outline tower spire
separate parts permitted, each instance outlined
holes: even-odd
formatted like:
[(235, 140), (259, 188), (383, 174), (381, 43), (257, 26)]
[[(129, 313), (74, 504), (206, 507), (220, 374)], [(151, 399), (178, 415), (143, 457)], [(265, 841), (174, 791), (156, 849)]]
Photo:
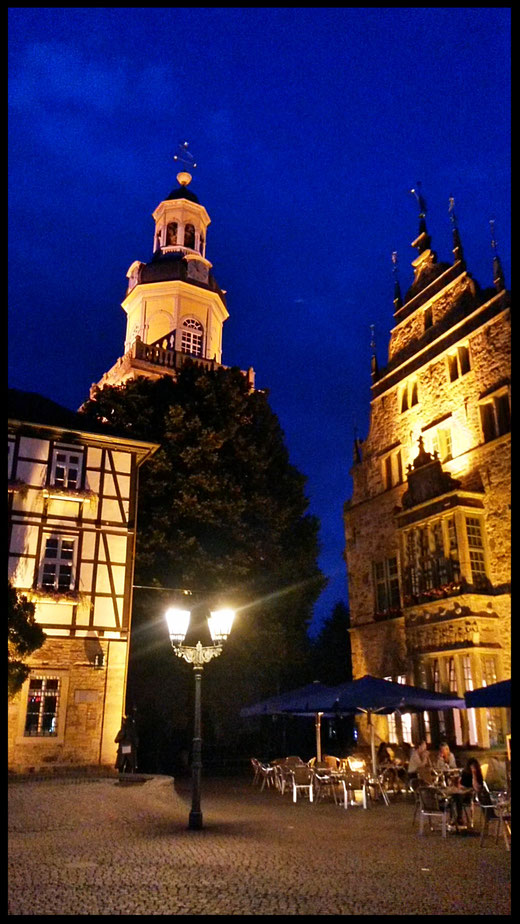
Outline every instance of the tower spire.
[(449, 212), (452, 225), (453, 242), (454, 244), (453, 251), (455, 259), (455, 262), (459, 262), (464, 265), (464, 260), (462, 246), (455, 213), (454, 209), (455, 207), (455, 201), (453, 197), (449, 197)]
[(372, 381), (375, 382), (377, 378), (378, 372), (378, 366), (376, 353), (375, 330), (375, 325), (371, 323), (370, 327), (371, 335), (371, 339), (370, 346), (372, 350), (371, 361), (371, 373)]
[(497, 292), (503, 291), (505, 288), (505, 279), (498, 251), (497, 244), (495, 237), (495, 219), (490, 220), (491, 236), (491, 245), (494, 253), (493, 262), (493, 270), (494, 284)]
[(421, 191), (421, 183), (417, 182), (416, 188), (411, 188), (410, 193), (416, 198), (419, 209), (419, 235), (412, 245), (418, 248), (419, 254), (430, 248), (431, 240), (427, 232), (426, 221), (426, 214), (427, 210), (426, 203)]
[(393, 270), (392, 270), (394, 277), (394, 313), (401, 308), (403, 303), (398, 275), (398, 256), (397, 252), (393, 252), (392, 255)]

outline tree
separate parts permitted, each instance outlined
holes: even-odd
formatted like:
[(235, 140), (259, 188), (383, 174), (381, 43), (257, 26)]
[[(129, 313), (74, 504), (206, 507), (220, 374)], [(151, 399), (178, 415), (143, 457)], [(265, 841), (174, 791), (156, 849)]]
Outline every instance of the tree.
[(324, 623), (319, 634), (312, 643), (312, 657), (314, 672), (314, 678), (329, 685), (333, 685), (352, 680), (351, 646), (349, 629), (350, 625), (350, 614), (346, 605), (342, 602), (338, 602), (334, 607), (330, 616)]
[[(141, 470), (140, 479), (135, 580), (136, 585), (182, 588), (213, 593), (233, 602), (239, 614), (223, 655), (213, 662), (205, 677), (206, 738), (229, 739), (236, 735), (238, 709), (243, 704), (298, 683), (307, 669), (309, 645), (306, 630), (314, 602), (326, 583), (318, 566), (318, 520), (307, 513), (304, 476), (290, 463), (281, 428), (264, 392), (250, 392), (245, 378), (238, 369), (204, 370), (187, 360), (176, 381), (167, 375), (155, 381), (143, 378), (97, 391), (83, 409), (87, 417), (105, 421), (131, 435), (160, 442), (161, 448)], [(140, 713), (154, 686), (154, 708), (171, 725), (169, 679), (173, 677), (172, 700), (190, 705), (191, 679), (185, 665), (177, 661), (168, 649), (162, 612), (170, 601), (167, 593), (136, 592), (130, 657), (129, 690)], [(161, 675), (160, 691), (153, 679)]]
[(42, 646), (46, 638), (45, 634), (34, 619), (35, 605), (29, 602), (25, 596), (19, 594), (14, 586), (8, 581), (8, 694), (11, 699), (21, 687), (30, 672), (30, 668), (24, 663), (23, 659)]

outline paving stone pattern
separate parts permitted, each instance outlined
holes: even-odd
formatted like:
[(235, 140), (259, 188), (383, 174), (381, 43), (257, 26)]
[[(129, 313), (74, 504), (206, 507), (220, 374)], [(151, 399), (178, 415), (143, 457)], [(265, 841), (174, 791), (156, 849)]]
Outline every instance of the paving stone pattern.
[(440, 837), (440, 833), (418, 835), (418, 825), (412, 826), (413, 803), (402, 797), (387, 807), (382, 804), (346, 810), (324, 800), (317, 805), (301, 800), (294, 806), (289, 796), (263, 790), (243, 779), (203, 779), (204, 829), (199, 832), (186, 828), (191, 802), (190, 781), (157, 776), (142, 784), (123, 786), (112, 779), (15, 782), (9, 784), (9, 914), (14, 915), (131, 915), (160, 914), (193, 915), (215, 914), (260, 915), (510, 914), (510, 854), (491, 837), (480, 850), (478, 835)]

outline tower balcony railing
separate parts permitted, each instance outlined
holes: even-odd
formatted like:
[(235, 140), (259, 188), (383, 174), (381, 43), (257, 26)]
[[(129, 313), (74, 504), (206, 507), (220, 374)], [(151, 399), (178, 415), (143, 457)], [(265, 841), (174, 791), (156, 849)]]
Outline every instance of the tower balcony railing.
[[(217, 368), (227, 369), (231, 368), (221, 364), (215, 359), (209, 359), (194, 354), (183, 352), (167, 346), (170, 338), (164, 337), (151, 344), (146, 344), (138, 336), (132, 347), (132, 354), (135, 359), (142, 360), (159, 367), (179, 371), (186, 362), (190, 361), (201, 368), (211, 371)], [(249, 389), (254, 390), (255, 384), (255, 373), (251, 366), (247, 371), (241, 370), (248, 383)]]

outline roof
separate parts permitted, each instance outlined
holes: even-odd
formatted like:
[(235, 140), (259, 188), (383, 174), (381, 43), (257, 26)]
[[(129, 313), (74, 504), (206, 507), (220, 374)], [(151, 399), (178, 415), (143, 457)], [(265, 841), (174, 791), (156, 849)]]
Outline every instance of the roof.
[(86, 417), (83, 413), (71, 410), (37, 393), (8, 388), (8, 420), (22, 423), (102, 436), (106, 439), (124, 440), (131, 444), (154, 449), (160, 445), (147, 440), (137, 439), (131, 435), (110, 425)]
[(170, 192), (165, 201), (170, 200), (184, 199), (200, 204), (198, 197), (190, 190), (185, 186), (179, 186)]
[(181, 280), (191, 285), (218, 293), (225, 307), (226, 299), (210, 270), (207, 283), (188, 276), (188, 263), (183, 252), (173, 251), (163, 254), (159, 250), (153, 257), (151, 262), (141, 265), (138, 276), (138, 284), (154, 283), (172, 280)]

